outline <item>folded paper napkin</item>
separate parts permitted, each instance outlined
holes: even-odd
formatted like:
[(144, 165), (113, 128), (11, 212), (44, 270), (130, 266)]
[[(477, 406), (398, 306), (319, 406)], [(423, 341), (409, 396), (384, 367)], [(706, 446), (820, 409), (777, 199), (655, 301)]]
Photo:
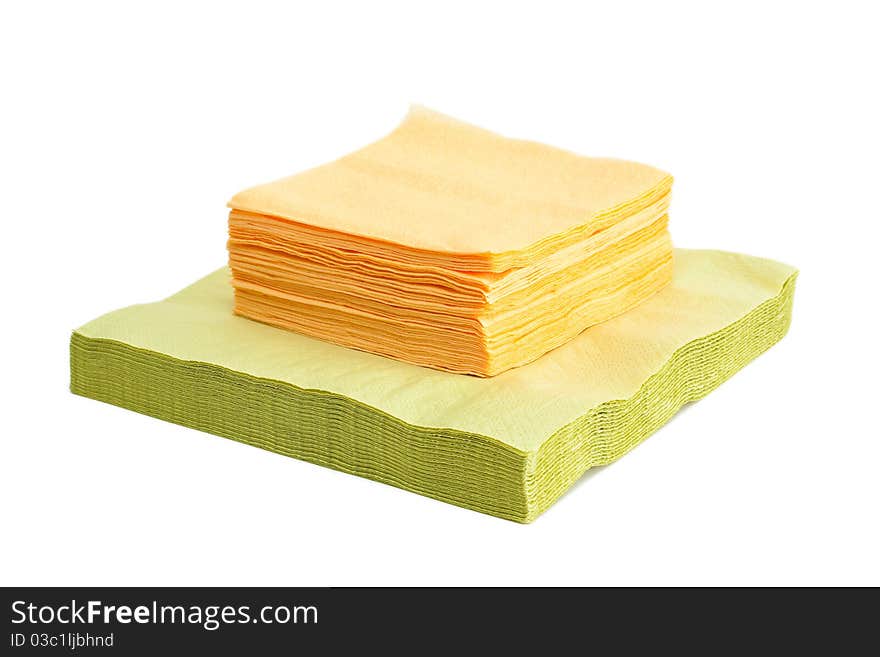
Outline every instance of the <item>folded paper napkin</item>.
[(228, 269), (221, 269), (164, 301), (122, 309), (96, 319), (74, 332), (71, 342), (71, 387), (73, 392), (325, 466), (367, 477), (461, 506), (521, 522), (531, 521), (548, 507), (589, 468), (616, 460), (662, 425), (684, 404), (702, 397), (782, 337), (789, 326), (796, 274), (792, 267), (768, 260), (724, 252), (676, 250), (673, 283), (636, 308), (591, 328), (535, 362), (491, 378), (460, 376), (350, 349), (234, 316)]
[(418, 107), (389, 136), (335, 162), (239, 193), (230, 202), (228, 250), (237, 314), (351, 347), (446, 371), (491, 376), (532, 361), (592, 326), (631, 309), (667, 285), (672, 278), (672, 247), (666, 225), (672, 177), (653, 167), (620, 160), (583, 157), (545, 145), (506, 138)]

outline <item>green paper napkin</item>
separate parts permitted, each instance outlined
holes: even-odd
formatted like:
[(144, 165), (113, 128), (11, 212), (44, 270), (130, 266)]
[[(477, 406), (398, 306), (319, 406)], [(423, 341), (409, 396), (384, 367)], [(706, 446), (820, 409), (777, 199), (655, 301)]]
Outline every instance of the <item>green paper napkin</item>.
[(445, 373), (346, 348), (234, 316), (228, 269), (221, 269), (166, 300), (117, 310), (76, 329), (71, 339), (71, 389), (76, 393), (508, 519), (531, 522), (589, 468), (616, 460), (668, 420), (682, 405), (705, 395), (783, 336), (789, 326), (796, 270), (784, 264), (743, 255), (713, 251), (676, 250), (674, 283), (631, 312), (592, 328), (533, 363), (487, 379)]

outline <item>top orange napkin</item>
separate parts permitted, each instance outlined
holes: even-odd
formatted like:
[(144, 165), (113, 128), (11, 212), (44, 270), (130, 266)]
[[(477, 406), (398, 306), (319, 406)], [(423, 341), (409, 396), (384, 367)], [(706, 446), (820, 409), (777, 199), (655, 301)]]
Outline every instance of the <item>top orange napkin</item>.
[(441, 369), (487, 376), (529, 362), (595, 324), (627, 310), (662, 288), (671, 279), (672, 249), (666, 225), (672, 177), (654, 167), (615, 159), (583, 157), (542, 144), (506, 138), (423, 108), (414, 108), (398, 128), (384, 138), (334, 162), (239, 193), (231, 199), (229, 252), (238, 314), (346, 345)]

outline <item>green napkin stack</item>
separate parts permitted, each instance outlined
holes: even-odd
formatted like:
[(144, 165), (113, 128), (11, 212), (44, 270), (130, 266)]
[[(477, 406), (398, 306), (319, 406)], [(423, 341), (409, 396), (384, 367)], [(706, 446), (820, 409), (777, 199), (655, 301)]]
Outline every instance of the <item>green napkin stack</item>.
[(71, 389), (78, 394), (507, 519), (528, 523), (545, 510), (590, 467), (615, 461), (665, 423), (684, 404), (702, 397), (785, 335), (790, 321), (796, 270), (772, 261), (723, 252), (676, 250), (674, 282), (634, 310), (592, 328), (533, 363), (487, 379), (432, 370), (340, 346), (234, 316), (228, 269), (221, 269), (166, 300), (114, 311), (74, 331), (71, 341)]

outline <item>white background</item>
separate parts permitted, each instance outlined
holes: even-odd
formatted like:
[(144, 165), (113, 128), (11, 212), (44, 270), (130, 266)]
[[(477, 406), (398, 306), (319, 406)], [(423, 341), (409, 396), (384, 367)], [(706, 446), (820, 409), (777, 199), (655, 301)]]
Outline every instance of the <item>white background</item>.
[[(878, 203), (880, 190), (877, 16), (868, 13), (872, 3), (735, 3), (725, 12), (712, 3), (570, 3), (351, 3), (218, 4), (10, 3), (0, 8), (0, 188), (2, 192), (2, 455), (0, 459), (0, 583), (8, 585), (711, 584), (880, 584), (877, 303)], [(166, 296), (225, 262), (226, 199), (239, 190), (335, 158), (386, 133), (414, 101), (509, 135), (540, 140), (586, 154), (629, 158), (659, 166), (676, 176), (670, 228), (678, 246), (736, 250), (786, 261), (801, 268), (792, 331), (778, 345), (616, 464), (589, 474), (533, 525), (521, 526), (74, 396), (68, 392), (67, 343), (71, 329), (111, 309)]]

